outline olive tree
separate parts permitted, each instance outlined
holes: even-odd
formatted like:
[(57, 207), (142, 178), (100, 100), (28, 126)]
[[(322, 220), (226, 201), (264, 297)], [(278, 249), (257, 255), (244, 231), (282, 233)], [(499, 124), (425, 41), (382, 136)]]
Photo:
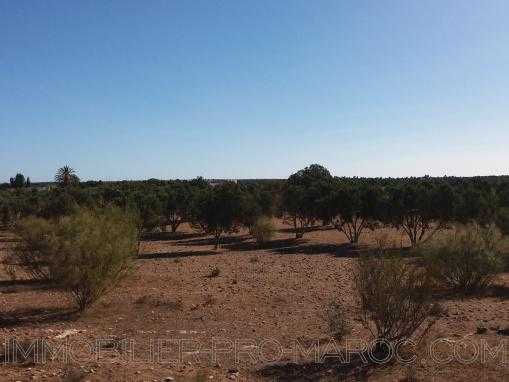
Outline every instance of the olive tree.
[(453, 219), (453, 213), (455, 202), (455, 196), (452, 188), (446, 184), (438, 185), (416, 181), (416, 182), (395, 185), (389, 189), (384, 212), (385, 220), (397, 229), (401, 229), (408, 237), (412, 247), (414, 247), (421, 242), (429, 239), (438, 231), (445, 228), (449, 222)]
[(324, 202), (329, 213), (331, 222), (337, 230), (345, 235), (351, 244), (357, 244), (363, 232), (367, 229), (374, 229), (377, 221), (380, 207), (380, 189), (361, 183), (348, 183), (344, 181), (337, 181), (333, 192), (326, 198)]
[(328, 170), (317, 163), (305, 168), (290, 176), (287, 181), (282, 193), (281, 204), (282, 214), (286, 223), (293, 226), (297, 238), (303, 237), (305, 230), (315, 224), (316, 221), (323, 218), (322, 204), (320, 202), (331, 190), (332, 177)]
[(176, 232), (179, 226), (188, 219), (190, 213), (191, 195), (189, 188), (181, 184), (174, 184), (167, 191), (163, 198), (163, 208), (164, 224), (170, 226), (172, 232)]
[(244, 201), (243, 192), (240, 186), (232, 182), (228, 182), (217, 186), (198, 189), (194, 196), (192, 211), (192, 219), (193, 223), (199, 225), (206, 232), (214, 236), (215, 240), (214, 249), (219, 248), (221, 236), (226, 233), (236, 232), (244, 220)]

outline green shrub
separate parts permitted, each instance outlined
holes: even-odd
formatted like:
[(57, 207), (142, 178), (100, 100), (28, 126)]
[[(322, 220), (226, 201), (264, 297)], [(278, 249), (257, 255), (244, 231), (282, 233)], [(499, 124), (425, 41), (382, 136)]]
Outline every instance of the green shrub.
[(419, 251), (423, 257), (424, 263), (430, 275), (440, 284), (467, 294), (482, 290), (490, 286), (497, 274), (503, 270), (502, 241), (501, 235), (493, 226), (483, 227), (476, 225), (469, 225), (459, 229), (455, 233), (436, 238), (420, 248)]
[(275, 232), (275, 227), (271, 219), (267, 217), (262, 217), (257, 219), (255, 223), (250, 227), (250, 233), (255, 239), (259, 244), (267, 242), (273, 239)]
[(23, 268), (33, 280), (50, 280), (50, 270), (51, 272), (50, 262), (54, 261), (51, 254), (53, 250), (52, 245), (53, 238), (56, 227), (53, 221), (40, 218), (32, 217), (28, 217), (17, 222), (15, 229), (16, 234), (20, 237), (21, 241), (15, 248), (14, 252), (11, 255), (10, 263), (15, 264)]
[(84, 309), (99, 298), (119, 281), (129, 271), (136, 252), (136, 228), (134, 222), (119, 209), (109, 208), (100, 212), (81, 210), (74, 214), (55, 221), (32, 218), (25, 219), (17, 225), (17, 233), (23, 242), (14, 252), (19, 264), (29, 272), (35, 279), (47, 279), (71, 294), (80, 310)]
[(421, 327), (430, 315), (433, 306), (429, 298), (432, 285), (428, 276), (425, 271), (410, 264), (400, 257), (363, 257), (359, 259), (355, 277), (355, 285), (360, 298), (362, 316), (362, 320), (365, 325), (377, 339), (391, 342), (408, 339)]

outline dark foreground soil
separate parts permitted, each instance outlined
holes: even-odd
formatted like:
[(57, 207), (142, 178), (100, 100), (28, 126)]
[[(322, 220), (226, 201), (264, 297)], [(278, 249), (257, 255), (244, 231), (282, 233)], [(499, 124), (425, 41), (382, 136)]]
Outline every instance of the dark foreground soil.
[[(359, 252), (375, 242), (381, 233), (367, 234), (360, 249), (351, 248), (336, 230), (320, 228), (305, 235), (304, 239), (294, 240), (290, 231), (281, 226), (276, 239), (260, 248), (247, 235), (242, 233), (226, 239), (219, 251), (214, 251), (212, 239), (184, 227), (177, 234), (163, 233), (151, 235), (142, 245), (142, 254), (132, 275), (87, 312), (79, 316), (72, 312), (72, 303), (64, 294), (45, 285), (24, 280), (12, 281), (0, 269), (0, 381), (188, 381), (257, 380), (276, 381), (313, 380), (336, 381), (345, 378), (353, 380), (414, 381), (509, 381), (509, 338), (502, 329), (509, 327), (509, 274), (501, 275), (496, 286), (483, 296), (437, 296), (445, 310), (420, 343), (401, 352), (399, 362), (367, 367), (358, 352), (372, 338), (358, 318), (357, 303), (352, 287), (353, 267)], [(330, 303), (339, 300), (345, 307), (345, 315), (351, 326), (351, 333), (338, 344), (332, 338), (325, 312)], [(16, 339), (18, 346), (35, 344), (28, 361), (18, 351), (4, 352), (15, 347), (10, 342)], [(13, 236), (0, 231), (0, 253), (6, 253), (13, 244)], [(396, 246), (406, 244), (396, 232), (386, 231)], [(340, 350), (349, 349), (350, 363)], [(478, 327), (485, 327), (487, 331), (478, 333)], [(416, 354), (412, 362), (403, 362)]]

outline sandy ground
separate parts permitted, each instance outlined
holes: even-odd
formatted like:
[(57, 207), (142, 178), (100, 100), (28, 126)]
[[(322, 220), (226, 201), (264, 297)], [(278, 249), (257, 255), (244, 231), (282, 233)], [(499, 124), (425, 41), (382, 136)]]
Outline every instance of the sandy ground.
[[(42, 285), (21, 280), (13, 283), (0, 270), (0, 341), (38, 341), (37, 359), (22, 363), (5, 362), (0, 369), (0, 381), (120, 381), (325, 380), (339, 380), (335, 367), (341, 360), (337, 357), (316, 363), (322, 354), (335, 352), (325, 312), (331, 302), (340, 301), (352, 331), (337, 347), (353, 349), (361, 348), (371, 337), (358, 318), (356, 298), (352, 288), (352, 271), (358, 253), (345, 243), (344, 237), (334, 229), (322, 229), (306, 234), (303, 239), (295, 241), (291, 232), (281, 226), (276, 238), (261, 249), (244, 232), (227, 238), (219, 250), (214, 252), (211, 238), (194, 232), (188, 227), (182, 227), (177, 234), (155, 234), (143, 243), (141, 256), (132, 275), (82, 316), (68, 314), (72, 306), (65, 294)], [(509, 337), (497, 333), (497, 328), (509, 327), (509, 274), (503, 274), (487, 295), (468, 298), (450, 297), (441, 299), (444, 312), (416, 349), (417, 358), (408, 364), (401, 362), (365, 369), (349, 379), (427, 381), (509, 381)], [(0, 231), (0, 251), (4, 253), (13, 245), (12, 235)], [(406, 245), (404, 238), (389, 229), (387, 233), (395, 245)], [(363, 247), (374, 244), (381, 235), (368, 233), (363, 239)], [(483, 335), (475, 333), (480, 325), (488, 329)], [(403, 352), (405, 359), (414, 353)]]

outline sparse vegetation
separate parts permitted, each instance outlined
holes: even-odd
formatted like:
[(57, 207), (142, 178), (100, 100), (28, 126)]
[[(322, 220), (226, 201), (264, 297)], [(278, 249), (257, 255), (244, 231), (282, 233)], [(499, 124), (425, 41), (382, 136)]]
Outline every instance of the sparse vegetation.
[(221, 272), (220, 268), (216, 266), (217, 267), (212, 268), (212, 269), (208, 275), (209, 278), (213, 278), (218, 277), (221, 273)]
[(336, 341), (341, 341), (344, 337), (346, 335), (350, 333), (350, 326), (346, 317), (345, 312), (342, 305), (337, 302), (332, 302), (327, 308), (326, 312), (327, 316), (327, 320), (329, 327), (330, 332)]
[(359, 295), (363, 321), (365, 325), (377, 339), (395, 342), (411, 338), (423, 325), (430, 316), (432, 308), (432, 303), (430, 299), (432, 287), (428, 273), (410, 264), (400, 257), (385, 257), (363, 257), (359, 260), (355, 280), (356, 289)]
[[(124, 318), (137, 322), (128, 310), (133, 310), (143, 321), (178, 320), (188, 316), (204, 325), (219, 312), (224, 319), (236, 320), (231, 305), (234, 294), (245, 293), (247, 306), (263, 318), (250, 324), (249, 334), (271, 328), (280, 311), (284, 315), (303, 305), (322, 301), (320, 297), (301, 291), (294, 277), (302, 277), (302, 287), (312, 291), (315, 284), (327, 299), (334, 299), (336, 292), (329, 283), (350, 278), (341, 272), (351, 272), (351, 254), (363, 253), (355, 270), (354, 290), (343, 284), (338, 295), (352, 313), (360, 307), (363, 322), (375, 338), (395, 342), (424, 334), (433, 322), (445, 316), (452, 321), (456, 315), (456, 305), (445, 302), (443, 306), (434, 297), (440, 286), (469, 293), (487, 288), (502, 269), (509, 247), (494, 226), (507, 235), (506, 217), (509, 206), (509, 181), (507, 177), (375, 179), (333, 177), (323, 166), (313, 165), (293, 174), (287, 181), (209, 181), (199, 178), (188, 181), (78, 182), (69, 170), (58, 180), (61, 187), (50, 184), (30, 184), (26, 179), (22, 188), (7, 183), (0, 187), (0, 217), (3, 229), (16, 231), (21, 242), (12, 255), (3, 254), (3, 275), (17, 280), (0, 285), (1, 292), (11, 301), (30, 288), (30, 294), (53, 293), (54, 287), (68, 292), (79, 309), (85, 309), (117, 284), (130, 271), (137, 240), (144, 243), (141, 259), (136, 260), (139, 269), (125, 285), (130, 293), (118, 293), (128, 308), (120, 307), (115, 298), (103, 300), (90, 315), (110, 310), (122, 312), (111, 326), (124, 324)], [(323, 321), (311, 329), (314, 337), (329, 334), (339, 343), (351, 330), (365, 337), (361, 327), (347, 317), (344, 305), (332, 304), (324, 310)], [(25, 308), (2, 314), (0, 324), (7, 326), (57, 319), (60, 308)], [(487, 333), (494, 325), (477, 315), (470, 332)], [(352, 244), (375, 242), (374, 249), (366, 251), (364, 245), (353, 249), (347, 242), (336, 243), (334, 228)], [(202, 287), (201, 300), (185, 301), (187, 290), (175, 290), (184, 285), (192, 293)], [(414, 247), (407, 257), (390, 257), (401, 245)], [(282, 240), (273, 241), (276, 227), (274, 222), (291, 224), (292, 228), (277, 233)], [(501, 296), (508, 294), (503, 281), (489, 292)], [(224, 242), (224, 253), (213, 253), (207, 246)], [(291, 314), (285, 317), (298, 327), (303, 317)], [(267, 243), (257, 246), (245, 241), (247, 229), (257, 243)], [(316, 231), (304, 240), (293, 241), (288, 232), (299, 238), (312, 230)], [(5, 249), (14, 247), (9, 233), (5, 238)], [(275, 312), (259, 308), (260, 301), (265, 301)], [(342, 264), (327, 274), (333, 261)], [(415, 380), (415, 374), (409, 369), (406, 380)], [(311, 338), (302, 338), (303, 344), (309, 345)], [(26, 277), (44, 282), (31, 283)], [(156, 258), (171, 260), (151, 261)]]
[(275, 234), (275, 228), (274, 224), (270, 218), (266, 217), (259, 217), (256, 221), (250, 228), (250, 233), (255, 239), (258, 244), (262, 244), (272, 240)]
[(421, 247), (418, 253), (423, 256), (425, 264), (430, 275), (441, 284), (452, 289), (466, 293), (471, 293), (483, 290), (490, 286), (497, 274), (503, 270), (502, 243), (502, 238), (494, 226), (484, 227), (477, 225), (469, 225), (459, 229), (453, 233), (449, 233)]
[(32, 279), (39, 280), (50, 280), (51, 276), (51, 262), (57, 261), (52, 258), (54, 255), (52, 247), (52, 236), (55, 226), (52, 221), (40, 218), (30, 217), (21, 221), (16, 225), (15, 230), (16, 234), (20, 237), (21, 241), (15, 248), (8, 258), (11, 265), (18, 265), (29, 274)]

